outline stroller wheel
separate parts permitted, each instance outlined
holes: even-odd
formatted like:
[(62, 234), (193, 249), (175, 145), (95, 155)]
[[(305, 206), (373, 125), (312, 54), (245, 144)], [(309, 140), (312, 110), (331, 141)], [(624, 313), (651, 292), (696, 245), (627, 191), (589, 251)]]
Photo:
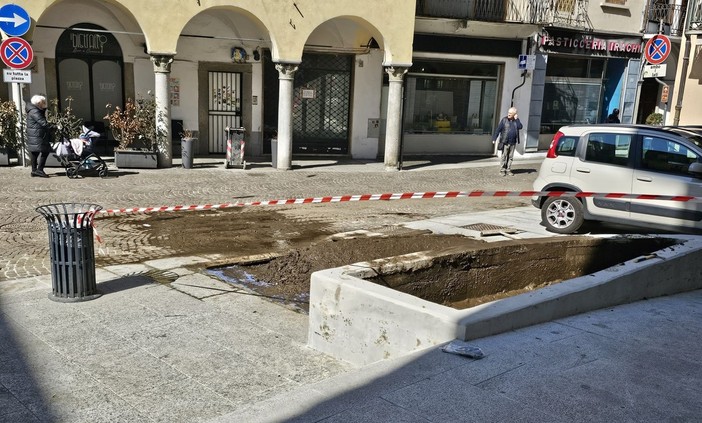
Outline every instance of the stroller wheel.
[(105, 168), (101, 169), (100, 168), (98, 175), (100, 176), (98, 177), (104, 178), (108, 176), (108, 170)]
[(66, 173), (67, 177), (71, 178), (75, 178), (77, 176), (76, 169), (72, 168), (68, 168), (67, 170), (66, 168)]

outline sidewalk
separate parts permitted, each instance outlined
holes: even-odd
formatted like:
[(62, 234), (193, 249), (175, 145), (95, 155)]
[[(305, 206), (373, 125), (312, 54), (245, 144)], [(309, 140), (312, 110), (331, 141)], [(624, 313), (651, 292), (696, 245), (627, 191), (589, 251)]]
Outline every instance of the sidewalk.
[[(0, 168), (0, 193), (6, 200), (0, 204), (0, 266), (7, 276), (0, 283), (0, 422), (302, 422), (589, 421), (699, 421), (702, 371), (698, 361), (702, 328), (702, 295), (699, 291), (602, 310), (475, 341), (487, 356), (477, 361), (440, 352), (439, 348), (358, 369), (306, 348), (307, 317), (187, 268), (189, 264), (208, 260), (207, 256), (153, 259), (160, 256), (129, 237), (121, 239), (119, 226), (109, 235), (114, 246), (145, 257), (139, 264), (103, 267), (96, 274), (103, 297), (86, 303), (61, 304), (47, 299), (52, 283), (47, 271), (46, 226), (33, 207), (59, 200), (96, 202), (107, 208), (157, 205), (202, 204), (239, 198), (248, 200), (362, 193), (446, 190), (529, 190), (540, 160), (514, 161), (519, 172), (513, 179), (497, 177), (496, 158), (465, 160), (449, 163), (432, 157), (405, 163), (407, 172), (386, 172), (380, 162), (295, 161), (296, 171), (277, 171), (264, 162), (249, 170), (224, 170), (220, 159), (196, 159), (196, 169), (177, 168), (117, 173), (116, 178), (69, 180), (57, 168), (50, 179), (30, 178), (25, 168)], [(411, 200), (373, 205), (377, 212), (391, 206), (393, 211), (421, 216), (412, 225), (437, 230), (437, 217), (461, 227), (462, 219), (476, 214), (478, 202)], [(518, 220), (502, 198), (499, 203), (481, 208), (496, 219), (508, 221), (532, 231), (538, 230), (538, 210), (527, 207)], [(344, 208), (349, 221), (369, 222), (368, 208)], [(175, 188), (174, 181), (188, 181)]]
[[(523, 421), (527, 422), (698, 421), (702, 413), (702, 369), (698, 359), (702, 329), (702, 292), (698, 291), (601, 310), (474, 341), (487, 356), (479, 361), (444, 353), (437, 346), (403, 358), (356, 368), (306, 348), (307, 317), (243, 290), (188, 269), (187, 265), (208, 260), (198, 256), (146, 261), (142, 264), (104, 267), (96, 273), (103, 297), (83, 303), (56, 303), (46, 298), (51, 289), (50, 277), (43, 276), (0, 283), (0, 421), (17, 422), (423, 422), (471, 421), (482, 422)], [(539, 212), (535, 210), (518, 210), (531, 223)], [(470, 214), (449, 217), (456, 227)], [(494, 211), (497, 219), (513, 210)]]

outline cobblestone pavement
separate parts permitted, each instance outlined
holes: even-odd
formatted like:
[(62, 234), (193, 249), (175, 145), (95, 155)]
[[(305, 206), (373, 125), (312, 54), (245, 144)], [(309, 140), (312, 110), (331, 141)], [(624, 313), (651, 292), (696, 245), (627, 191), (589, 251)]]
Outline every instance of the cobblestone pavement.
[[(64, 202), (95, 203), (106, 208), (186, 205), (334, 195), (397, 192), (500, 190), (530, 190), (540, 162), (539, 158), (514, 162), (515, 177), (498, 177), (496, 158), (437, 164), (440, 159), (405, 161), (405, 170), (398, 172), (385, 172), (382, 163), (356, 161), (338, 162), (327, 160), (294, 161), (292, 171), (277, 171), (264, 162), (250, 162), (247, 170), (223, 168), (221, 159), (197, 159), (192, 169), (177, 167), (154, 170), (119, 170), (112, 167), (109, 178), (87, 177), (80, 179), (68, 179), (60, 168), (46, 168), (50, 178), (31, 178), (29, 169), (20, 166), (0, 167), (0, 281), (50, 274), (46, 221), (34, 210), (39, 205)], [(406, 221), (465, 212), (526, 205), (529, 198), (466, 198), (457, 199), (378, 201), (355, 203), (289, 206), (266, 206), (293, 219), (321, 220), (338, 231), (377, 228)], [(96, 255), (106, 255), (110, 264), (139, 262), (148, 259), (169, 257), (175, 253), (151, 246), (150, 235), (133, 229), (144, 215), (126, 215), (118, 217), (98, 220), (96, 226), (104, 242), (96, 245)]]

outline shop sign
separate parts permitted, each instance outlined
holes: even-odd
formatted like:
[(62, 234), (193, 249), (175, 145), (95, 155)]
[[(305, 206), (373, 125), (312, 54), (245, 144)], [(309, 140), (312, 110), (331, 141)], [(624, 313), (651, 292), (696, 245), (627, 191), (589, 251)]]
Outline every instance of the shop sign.
[(68, 29), (60, 36), (57, 45), (57, 56), (67, 57), (88, 55), (93, 56), (100, 56), (121, 57), (121, 49), (117, 40), (113, 35), (100, 27), (95, 25), (84, 23)]
[(556, 52), (602, 56), (630, 56), (635, 55), (640, 56), (643, 51), (643, 46), (641, 40), (637, 38), (617, 38), (578, 33), (557, 34), (545, 33), (541, 35), (540, 45), (541, 49), (547, 52)]
[(661, 103), (667, 103), (669, 99), (669, 85), (664, 85), (662, 89), (661, 96)]

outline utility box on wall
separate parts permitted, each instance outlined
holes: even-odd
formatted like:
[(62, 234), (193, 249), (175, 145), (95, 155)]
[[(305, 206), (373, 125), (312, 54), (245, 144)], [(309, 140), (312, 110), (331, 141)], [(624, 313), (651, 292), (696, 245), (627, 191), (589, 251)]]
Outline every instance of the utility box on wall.
[(378, 118), (370, 118), (372, 119), (368, 119), (367, 138), (379, 138), (380, 132), (380, 119)]

